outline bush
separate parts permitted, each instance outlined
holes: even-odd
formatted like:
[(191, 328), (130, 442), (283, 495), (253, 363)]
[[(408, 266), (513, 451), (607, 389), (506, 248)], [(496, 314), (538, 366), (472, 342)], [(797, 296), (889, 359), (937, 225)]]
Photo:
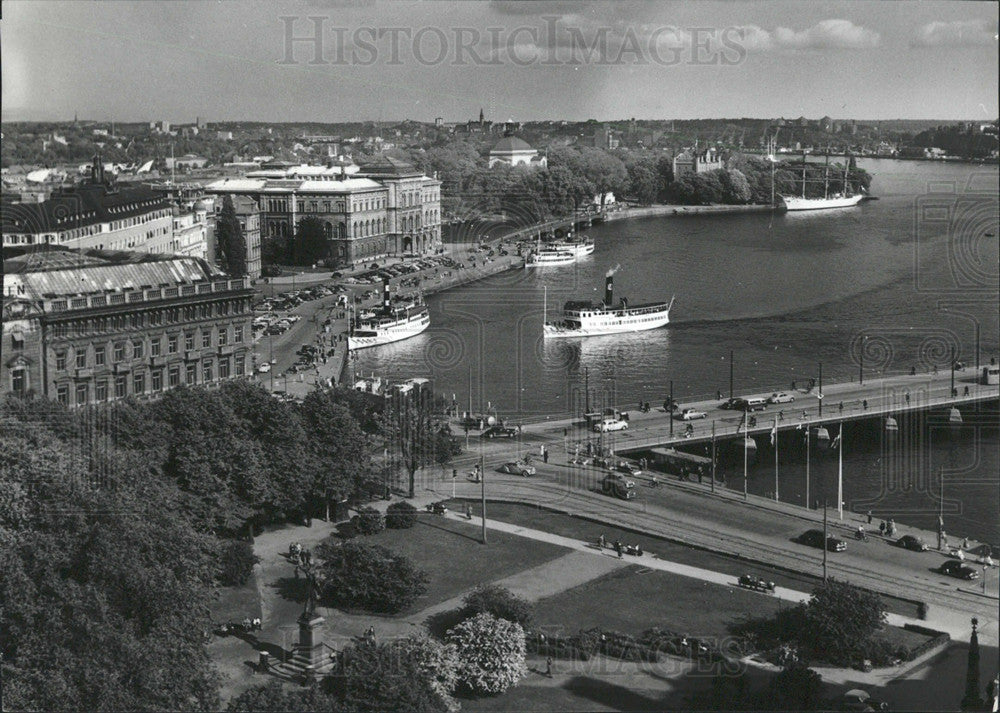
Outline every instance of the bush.
[(351, 521), (354, 526), (357, 533), (363, 535), (374, 535), (384, 530), (386, 526), (386, 521), (384, 515), (379, 511), (371, 507), (364, 507), (359, 509), (358, 515), (354, 516)]
[(273, 265), (263, 265), (261, 272), (262, 277), (276, 277), (281, 275), (282, 271), (280, 267)]
[(468, 618), (484, 613), (519, 624), (523, 628), (527, 628), (531, 621), (533, 610), (532, 604), (526, 600), (514, 594), (508, 589), (502, 586), (493, 584), (484, 584), (477, 587), (465, 597), (463, 614)]
[(381, 546), (352, 540), (342, 544), (325, 542), (318, 547), (316, 553), (322, 579), (322, 591), (324, 599), (337, 605), (383, 613), (396, 613), (408, 606), (426, 591), (427, 575), (415, 568), (408, 558), (394, 553)]
[(570, 637), (550, 636), (540, 632), (534, 632), (526, 635), (526, 651), (539, 656), (570, 660), (588, 661), (593, 654), (593, 650), (587, 649), (582, 646), (579, 637)]
[(408, 529), (413, 527), (417, 521), (417, 509), (411, 504), (404, 501), (399, 501), (388, 506), (385, 517), (385, 527), (392, 529)]
[(248, 543), (243, 541), (231, 541), (225, 545), (221, 554), (221, 562), (219, 578), (222, 585), (227, 586), (237, 586), (245, 584), (252, 573), (253, 567), (260, 560), (253, 552), (252, 546)]
[(526, 645), (524, 631), (520, 625), (483, 613), (462, 622), (447, 633), (447, 641), (456, 647), (459, 662), (458, 669), (458, 679), (463, 686), (476, 693), (500, 694), (519, 681), (526, 673), (525, 661)]

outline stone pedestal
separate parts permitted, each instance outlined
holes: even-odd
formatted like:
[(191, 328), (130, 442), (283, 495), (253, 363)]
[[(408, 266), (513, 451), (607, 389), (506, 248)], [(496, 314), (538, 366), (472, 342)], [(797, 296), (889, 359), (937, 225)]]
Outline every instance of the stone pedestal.
[(303, 615), (298, 619), (299, 629), (299, 641), (293, 648), (293, 662), (303, 669), (308, 673), (317, 671), (330, 661), (326, 654), (319, 629), (325, 619), (317, 613), (310, 616)]

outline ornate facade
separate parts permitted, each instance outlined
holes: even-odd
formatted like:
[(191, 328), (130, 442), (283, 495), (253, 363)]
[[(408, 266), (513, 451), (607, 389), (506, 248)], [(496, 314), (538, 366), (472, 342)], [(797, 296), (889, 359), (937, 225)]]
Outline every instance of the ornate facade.
[(252, 321), (251, 292), (247, 278), (231, 279), (201, 259), (121, 253), (52, 250), (28, 252), (5, 260), (4, 278), (2, 346), (0, 361), (0, 392), (51, 398), (73, 407), (130, 397), (154, 398), (166, 390), (183, 385), (212, 385), (251, 374)]

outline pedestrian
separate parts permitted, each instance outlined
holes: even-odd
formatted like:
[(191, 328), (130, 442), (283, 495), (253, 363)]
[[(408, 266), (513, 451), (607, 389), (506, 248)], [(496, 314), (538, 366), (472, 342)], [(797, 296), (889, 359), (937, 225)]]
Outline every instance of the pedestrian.
[(883, 520), (880, 524), (879, 529), (880, 535), (884, 536), (886, 532), (886, 528), (887, 526), (885, 521)]
[(543, 447), (543, 463), (548, 463), (549, 453), (548, 449), (547, 449)]
[(966, 385), (964, 388), (964, 396), (969, 396), (970, 393), (969, 386)]
[(872, 512), (870, 509), (867, 513), (867, 524), (871, 526), (873, 519)]
[(599, 548), (603, 550), (604, 549), (606, 544), (606, 540), (604, 534), (602, 533), (598, 538), (598, 544)]
[(862, 401), (863, 409), (866, 410), (867, 410), (868, 406), (868, 403), (866, 399)]
[(839, 411), (842, 412), (843, 412), (843, 401), (839, 402)]
[(546, 676), (552, 679), (552, 663), (553, 661), (550, 655), (546, 660)]
[(717, 400), (721, 400), (722, 396), (722, 394), (721, 390), (717, 390)]
[(964, 550), (968, 548), (968, 538), (966, 537), (967, 538), (963, 538), (961, 545), (961, 549)]
[(623, 547), (620, 541), (616, 540), (614, 544), (614, 548), (617, 554), (619, 559), (623, 559)]
[(895, 527), (894, 520), (890, 518), (888, 522), (887, 528), (889, 536), (893, 536), (895, 533)]
[(466, 519), (471, 521), (472, 517), (472, 513), (471, 504), (467, 504), (466, 507)]

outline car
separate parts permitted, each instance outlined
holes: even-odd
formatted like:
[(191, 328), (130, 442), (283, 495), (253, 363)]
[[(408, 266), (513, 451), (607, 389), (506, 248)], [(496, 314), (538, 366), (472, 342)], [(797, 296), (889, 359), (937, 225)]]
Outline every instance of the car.
[(265, 362), (259, 365), (258, 370), (259, 373), (266, 373), (270, 372), (271, 368), (270, 364)]
[[(799, 539), (800, 543), (810, 546), (823, 549), (824, 534), (822, 530), (816, 529), (811, 529), (802, 534)], [(847, 545), (845, 541), (828, 534), (826, 540), (826, 550), (833, 552), (846, 551)]]
[(733, 409), (738, 409), (740, 405), (743, 400), (738, 398), (728, 398), (724, 403), (719, 404), (718, 408), (726, 410)]
[(682, 420), (687, 421), (707, 418), (707, 413), (693, 408), (688, 408), (681, 411), (679, 418)]
[(339, 271), (334, 271), (330, 276), (331, 279), (338, 279), (343, 277), (343, 273)]
[(500, 426), (492, 426), (482, 432), (481, 437), (490, 439), (497, 438), (513, 438), (517, 436), (517, 429), (515, 428)]
[(610, 473), (602, 479), (601, 489), (604, 494), (613, 496), (622, 499), (629, 500), (635, 498), (635, 482), (619, 473)]
[(768, 398), (768, 402), (772, 404), (789, 403), (796, 401), (794, 396), (785, 392), (775, 392)]
[(642, 470), (635, 464), (625, 461), (620, 461), (615, 465), (613, 469), (618, 472), (634, 476), (642, 475)]
[(627, 430), (628, 426), (628, 422), (621, 419), (613, 418), (606, 418), (594, 425), (593, 430), (598, 433), (623, 430)]
[(895, 542), (900, 548), (921, 552), (929, 550), (927, 544), (920, 538), (913, 535), (905, 535)]
[(951, 560), (943, 563), (937, 570), (939, 573), (948, 575), (956, 578), (968, 580), (977, 579), (980, 575), (978, 571), (972, 567), (956, 560)]
[(514, 475), (519, 475), (523, 477), (528, 477), (536, 474), (536, 468), (533, 466), (524, 464), (523, 462), (509, 462), (500, 467), (501, 472)]

